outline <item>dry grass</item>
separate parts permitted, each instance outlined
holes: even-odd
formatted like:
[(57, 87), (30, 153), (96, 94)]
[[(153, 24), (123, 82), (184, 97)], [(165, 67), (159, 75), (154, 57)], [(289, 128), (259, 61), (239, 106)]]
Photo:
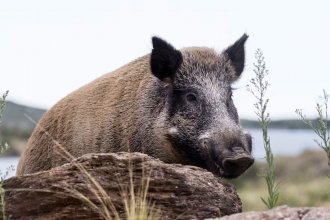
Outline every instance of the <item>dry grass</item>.
[[(143, 175), (139, 188), (136, 191), (136, 184), (134, 180), (133, 168), (130, 161), (128, 167), (130, 181), (127, 188), (124, 182), (118, 190), (120, 190), (125, 212), (125, 218), (121, 218), (120, 214), (112, 202), (111, 198), (102, 186), (88, 171), (84, 166), (80, 163), (55, 139), (43, 128), (36, 124), (51, 140), (55, 145), (55, 151), (65, 159), (73, 164), (80, 171), (89, 190), (93, 196), (97, 200), (97, 204), (85, 195), (68, 184), (67, 186), (63, 188), (71, 196), (78, 199), (89, 208), (97, 213), (105, 220), (118, 220), (122, 219), (133, 220), (155, 220), (160, 219), (161, 214), (159, 209), (156, 208), (154, 204), (150, 202), (147, 197), (150, 179), (148, 175)], [(36, 123), (32, 118), (27, 115), (25, 116), (33, 122)]]
[[(98, 204), (95, 203), (89, 198), (82, 193), (68, 185), (64, 190), (74, 197), (78, 199), (97, 213), (105, 220), (110, 220), (114, 219), (117, 220), (122, 219), (120, 214), (112, 202), (110, 197), (105, 190), (93, 176), (87, 171), (85, 167), (81, 164), (68, 152), (57, 142), (53, 140), (57, 147), (57, 151), (65, 158), (69, 161), (74, 164), (83, 175), (85, 183), (89, 186), (89, 190), (96, 199)], [(160, 211), (155, 208), (154, 204), (150, 202), (147, 198), (148, 190), (150, 181), (149, 176), (144, 176), (141, 180), (140, 186), (136, 191), (136, 184), (134, 181), (133, 166), (129, 163), (128, 169), (129, 173), (130, 181), (128, 189), (123, 182), (121, 186), (121, 196), (123, 201), (125, 213), (125, 219), (130, 220), (154, 220), (160, 219)]]
[(155, 204), (151, 203), (147, 198), (148, 191), (150, 180), (149, 175), (143, 174), (143, 178), (141, 180), (140, 186), (137, 191), (135, 189), (134, 176), (132, 171), (133, 169), (130, 163), (129, 168), (130, 183), (128, 188), (122, 190), (121, 196), (124, 202), (125, 208), (126, 219), (131, 220), (144, 220), (146, 219), (151, 220), (156, 219), (154, 220), (160, 219), (161, 214), (159, 209), (155, 208)]

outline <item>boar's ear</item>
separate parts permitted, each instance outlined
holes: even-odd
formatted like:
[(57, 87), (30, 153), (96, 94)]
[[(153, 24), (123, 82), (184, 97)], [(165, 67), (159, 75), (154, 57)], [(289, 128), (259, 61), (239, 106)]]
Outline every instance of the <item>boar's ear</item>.
[(228, 56), (231, 61), (233, 66), (235, 70), (235, 79), (237, 79), (241, 74), (244, 68), (245, 56), (245, 54), (244, 45), (248, 37), (248, 35), (244, 33), (240, 39), (239, 39), (232, 45), (225, 50), (225, 52)]
[(171, 45), (165, 41), (157, 37), (153, 37), (152, 39), (152, 43), (153, 47), (150, 60), (151, 70), (151, 71), (156, 77), (165, 82), (172, 82), (176, 71), (177, 71), (180, 66), (182, 62), (182, 56), (181, 52), (177, 50)]

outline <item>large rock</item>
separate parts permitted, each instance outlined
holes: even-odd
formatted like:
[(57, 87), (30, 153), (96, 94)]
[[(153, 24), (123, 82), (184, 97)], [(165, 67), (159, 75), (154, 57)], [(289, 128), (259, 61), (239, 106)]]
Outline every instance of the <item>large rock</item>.
[(330, 220), (330, 208), (322, 207), (307, 207), (291, 208), (287, 206), (281, 206), (267, 211), (263, 211), (255, 212), (257, 211), (247, 212), (241, 213), (214, 219), (208, 219), (211, 220), (239, 220), (243, 219), (250, 220)]
[[(150, 177), (148, 197), (154, 204), (156, 208), (161, 210), (161, 219), (200, 219), (223, 216), (241, 212), (242, 207), (241, 202), (233, 186), (203, 169), (191, 166), (186, 166), (174, 164), (167, 164), (140, 153), (110, 153), (106, 154), (87, 154), (70, 163), (50, 170), (28, 175), (10, 178), (3, 183), (6, 190), (5, 201), (7, 213), (13, 219), (103, 219), (98, 208), (102, 207), (97, 197), (92, 182), (83, 171), (76, 166), (80, 163), (92, 177), (99, 183), (109, 196), (103, 200), (107, 202), (109, 198), (120, 216), (124, 216), (122, 192), (129, 182), (130, 178), (128, 166), (132, 168), (136, 189), (140, 188), (142, 177)], [(91, 199), (91, 204), (84, 196)], [(111, 205), (107, 205), (111, 211)]]

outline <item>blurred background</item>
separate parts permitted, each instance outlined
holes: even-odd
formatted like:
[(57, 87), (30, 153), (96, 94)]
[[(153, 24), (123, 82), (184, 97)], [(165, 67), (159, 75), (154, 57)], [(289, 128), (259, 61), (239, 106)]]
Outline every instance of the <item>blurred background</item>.
[(43, 113), (63, 97), (86, 83), (131, 61), (151, 51), (151, 37), (155, 35), (162, 37), (178, 48), (193, 46), (211, 46), (220, 52), (235, 41), (245, 32), (250, 36), (246, 45), (246, 68), (239, 82), (235, 84), (234, 100), (240, 116), (242, 125), (253, 135), (254, 153), (257, 162), (247, 173), (233, 182), (237, 186), (245, 210), (255, 210), (266, 209), (259, 197), (266, 195), (266, 186), (259, 174), (263, 171), (265, 154), (262, 143), (262, 134), (258, 126), (253, 105), (257, 100), (245, 89), (253, 75), (254, 52), (260, 47), (264, 54), (269, 74), (267, 78), (270, 84), (267, 95), (270, 100), (268, 108), (272, 121), (270, 129), (271, 146), (276, 157), (277, 174), (281, 185), (280, 203), (295, 206), (330, 206), (330, 181), (326, 175), (330, 174), (326, 155), (315, 143), (316, 135), (303, 124), (295, 113), (295, 109), (301, 109), (311, 119), (317, 119), (316, 103), (321, 101), (322, 90), (326, 89), (330, 94), (330, 67), (328, 63), (330, 47), (330, 22), (330, 1), (256, 1), (231, 1), (211, 0), (207, 1), (159, 0), (121, 1), (99, 0), (95, 1), (73, 0), (45, 1), (41, 0), (0, 1), (0, 94), (9, 89), (8, 100), (0, 128), (0, 135), (2, 142), (7, 142), (10, 147), (0, 159), (0, 169), (5, 169), (11, 165), (16, 166), (19, 157), (35, 125), (26, 115), (38, 122)]

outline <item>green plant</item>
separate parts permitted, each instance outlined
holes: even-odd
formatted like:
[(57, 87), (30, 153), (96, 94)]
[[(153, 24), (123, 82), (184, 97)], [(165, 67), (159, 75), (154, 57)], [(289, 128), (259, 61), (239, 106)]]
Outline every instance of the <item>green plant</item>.
[(323, 90), (323, 95), (322, 97), (323, 103), (318, 103), (316, 104), (316, 108), (318, 116), (318, 118), (314, 124), (311, 120), (307, 119), (306, 115), (303, 114), (301, 109), (296, 109), (296, 113), (300, 116), (304, 123), (308, 125), (315, 133), (321, 140), (321, 141), (314, 139), (318, 146), (322, 148), (326, 153), (328, 158), (328, 164), (330, 167), (330, 137), (328, 127), (328, 106), (329, 94), (327, 94), (326, 90)]
[(270, 142), (270, 138), (268, 134), (268, 127), (270, 123), (270, 117), (267, 111), (267, 107), (269, 99), (265, 97), (267, 89), (269, 85), (268, 81), (265, 78), (268, 74), (263, 54), (261, 50), (257, 49), (255, 54), (256, 62), (254, 64), (255, 70), (254, 68), (255, 78), (250, 79), (250, 85), (247, 86), (248, 89), (257, 100), (257, 101), (254, 105), (258, 119), (259, 125), (261, 127), (263, 136), (263, 143), (266, 154), (266, 159), (267, 165), (265, 173), (260, 174), (265, 180), (267, 185), (268, 193), (268, 199), (261, 198), (263, 202), (269, 209), (275, 207), (278, 201), (279, 197), (279, 184), (275, 180), (275, 164)]
[[(3, 187), (3, 180), (8, 176), (10, 169), (9, 167), (6, 172), (5, 171), (4, 175), (0, 169), (0, 212), (2, 215), (2, 219), (8, 219), (6, 215), (5, 208), (5, 200), (4, 202), (5, 195), (5, 191)], [(8, 91), (6, 91), (0, 98), (0, 122), (1, 124), (2, 117), (5, 107), (5, 100), (8, 94)], [(8, 145), (6, 143), (2, 143), (2, 140), (0, 143), (0, 155), (2, 155), (4, 151), (8, 148)]]

